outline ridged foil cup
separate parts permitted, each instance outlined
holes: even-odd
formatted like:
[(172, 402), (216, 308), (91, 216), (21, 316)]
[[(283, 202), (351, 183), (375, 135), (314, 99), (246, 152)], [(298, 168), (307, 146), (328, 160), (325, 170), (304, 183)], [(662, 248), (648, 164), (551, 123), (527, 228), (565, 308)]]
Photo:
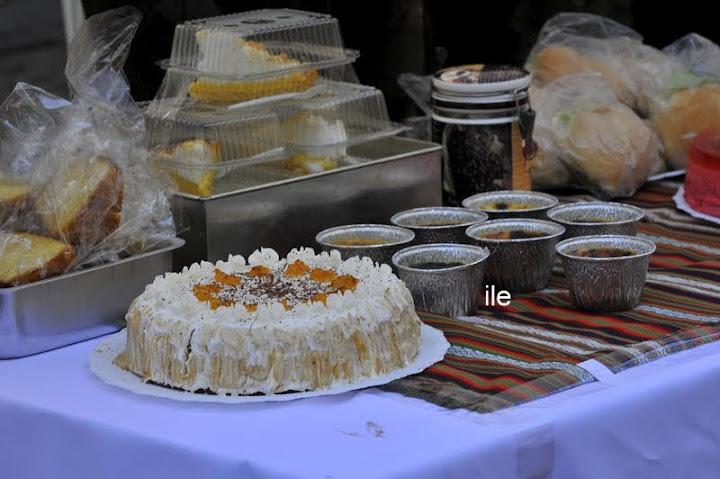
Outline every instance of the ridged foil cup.
[[(395, 226), (376, 224), (353, 224), (326, 229), (316, 235), (315, 240), (323, 251), (338, 250), (341, 254), (342, 258), (346, 259), (354, 256), (367, 257), (378, 263), (391, 265), (393, 254), (413, 241), (415, 236), (412, 230)], [(384, 244), (372, 245), (348, 245), (336, 244), (339, 240), (381, 240)]]
[[(462, 206), (469, 209), (477, 211), (482, 211), (488, 214), (490, 219), (513, 218), (525, 218), (546, 219), (546, 212), (552, 208), (558, 205), (559, 201), (556, 197), (543, 193), (531, 191), (504, 190), (500, 191), (481, 193), (469, 197), (462, 201)], [(510, 205), (513, 203), (527, 205), (528, 207), (520, 209), (498, 209), (494, 206), (502, 203)]]
[(415, 244), (436, 243), (468, 243), (465, 231), (469, 226), (488, 220), (487, 213), (457, 207), (425, 207), (402, 211), (392, 216), (391, 221), (394, 225), (411, 229), (415, 234)]
[[(486, 284), (515, 293), (531, 292), (545, 288), (549, 281), (556, 256), (555, 246), (566, 230), (561, 225), (547, 221), (535, 219), (498, 219), (474, 225), (468, 228), (466, 233), (474, 244), (488, 248), (491, 254), (488, 260), (485, 280)], [(509, 230), (520, 230), (532, 233), (543, 233), (543, 236), (517, 239), (496, 239), (484, 238), (483, 234), (490, 234)]]
[[(412, 294), (417, 309), (454, 317), (471, 314), (478, 310), (483, 296), (483, 278), (485, 270), (485, 262), (489, 254), (487, 249), (470, 245), (447, 243), (412, 246), (399, 251), (393, 256), (392, 261), (401, 280), (403, 280)], [(462, 263), (462, 265), (436, 269), (418, 268), (422, 263)]]
[(643, 210), (631, 205), (609, 202), (584, 202), (558, 206), (548, 211), (547, 215), (550, 220), (562, 224), (566, 229), (565, 238), (594, 235), (624, 235), (633, 236), (637, 234), (638, 225), (645, 215)]
[[(579, 309), (597, 312), (629, 311), (638, 305), (646, 278), (651, 254), (655, 251), (655, 246), (652, 242), (631, 236), (614, 235), (576, 237), (562, 241), (555, 247), (562, 260), (573, 304)], [(618, 248), (634, 252), (632, 256), (609, 258), (593, 258), (577, 256), (573, 252), (590, 248)]]

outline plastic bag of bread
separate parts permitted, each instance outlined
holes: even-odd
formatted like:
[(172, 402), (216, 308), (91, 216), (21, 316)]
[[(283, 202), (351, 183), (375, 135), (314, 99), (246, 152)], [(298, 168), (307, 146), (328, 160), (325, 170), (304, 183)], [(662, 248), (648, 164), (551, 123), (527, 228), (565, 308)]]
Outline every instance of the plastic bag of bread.
[(532, 49), (525, 66), (533, 75), (533, 81), (542, 88), (561, 76), (582, 73), (598, 73), (612, 88), (616, 96), (626, 105), (634, 107), (636, 102), (636, 85), (621, 62), (621, 53), (639, 48), (642, 44), (642, 37), (635, 31), (612, 20), (597, 15), (576, 13), (561, 13), (551, 18), (544, 24)]
[[(550, 189), (568, 187), (572, 183), (569, 171), (558, 155), (558, 149), (554, 144), (554, 138), (550, 122), (540, 123), (536, 120), (533, 130), (533, 138), (537, 147), (537, 151), (530, 164), (530, 172), (533, 189)], [(530, 102), (536, 112), (542, 111), (545, 98), (545, 90), (534, 84), (529, 87)]]
[(543, 99), (537, 114), (536, 127), (539, 132), (547, 132), (548, 136), (542, 144), (545, 154), (555, 155), (565, 166), (571, 177), (571, 182), (582, 186), (598, 196), (606, 198), (631, 196), (646, 181), (647, 177), (660, 169), (659, 145), (655, 134), (642, 119), (628, 107), (619, 101), (613, 90), (600, 74), (579, 74), (559, 77), (543, 91)]
[(692, 138), (703, 133), (720, 131), (720, 47), (709, 40), (697, 34), (689, 34), (662, 50), (672, 63), (657, 79), (658, 86), (651, 109), (652, 123), (664, 145), (670, 167), (677, 169), (685, 168), (687, 164), (687, 149)]
[(130, 253), (149, 248), (175, 235), (170, 206), (164, 192), (165, 186), (153, 177), (149, 170), (144, 147), (145, 130), (142, 113), (131, 97), (122, 69), (134, 33), (141, 17), (135, 9), (125, 7), (93, 16), (84, 23), (69, 46), (66, 75), (73, 97), (69, 102), (30, 85), (20, 83), (0, 107), (0, 286), (11, 286), (40, 279), (90, 265), (116, 260)]

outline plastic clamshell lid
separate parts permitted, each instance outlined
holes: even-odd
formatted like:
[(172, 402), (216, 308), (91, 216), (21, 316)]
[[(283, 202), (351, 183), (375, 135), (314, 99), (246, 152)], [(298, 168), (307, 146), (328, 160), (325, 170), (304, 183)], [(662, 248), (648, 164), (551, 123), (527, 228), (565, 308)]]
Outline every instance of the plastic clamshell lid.
[(312, 98), (279, 107), (275, 109), (281, 121), (281, 135), (288, 150), (301, 150), (310, 152), (314, 149), (324, 149), (328, 147), (343, 147), (397, 134), (403, 130), (403, 126), (390, 121), (383, 93), (378, 89), (368, 86), (339, 82), (329, 83), (326, 90)]
[(148, 146), (151, 156), (155, 160), (179, 164), (187, 167), (222, 168), (228, 164), (260, 162), (267, 158), (276, 158), (282, 155), (283, 147), (279, 132), (278, 118), (273, 112), (250, 109), (239, 111), (208, 107), (181, 100), (167, 100), (151, 102), (145, 109)]
[(236, 78), (247, 78), (300, 68), (306, 66), (317, 67), (347, 60), (348, 53), (344, 49), (338, 21), (330, 15), (287, 9), (265, 9), (189, 21), (176, 26), (168, 66), (191, 70), (208, 74), (230, 75)]

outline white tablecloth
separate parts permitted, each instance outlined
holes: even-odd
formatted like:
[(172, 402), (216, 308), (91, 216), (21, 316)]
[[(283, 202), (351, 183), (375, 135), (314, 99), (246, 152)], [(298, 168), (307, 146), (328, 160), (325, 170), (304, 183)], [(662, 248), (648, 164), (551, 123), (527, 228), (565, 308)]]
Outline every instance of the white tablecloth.
[(711, 344), (677, 354), (588, 385), (513, 408), (482, 415), (461, 410), (449, 411), (425, 402), (376, 390), (284, 403), (249, 405), (194, 404), (138, 396), (103, 384), (87, 370), (87, 355), (98, 344), (95, 340), (29, 358), (0, 361), (0, 479), (78, 478), (351, 478), (494, 478), (517, 477), (596, 478), (718, 478), (720, 469), (720, 344)]

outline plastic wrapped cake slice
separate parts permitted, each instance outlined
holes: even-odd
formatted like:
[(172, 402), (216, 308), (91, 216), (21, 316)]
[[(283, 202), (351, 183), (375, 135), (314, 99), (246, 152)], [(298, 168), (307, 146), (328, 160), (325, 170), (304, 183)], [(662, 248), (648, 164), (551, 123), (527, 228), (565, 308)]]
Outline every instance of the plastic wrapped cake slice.
[(282, 138), (289, 153), (285, 163), (287, 169), (301, 173), (316, 173), (336, 168), (347, 155), (347, 148), (352, 145), (394, 135), (402, 131), (404, 127), (390, 121), (382, 92), (374, 87), (345, 83), (335, 83), (328, 86), (327, 90), (312, 98), (275, 108), (281, 122)]
[(284, 151), (280, 140), (278, 120), (274, 113), (249, 110), (238, 112), (206, 108), (190, 104), (178, 106), (169, 101), (163, 102), (156, 101), (146, 106), (145, 110), (150, 156), (154, 164), (169, 174), (181, 192), (201, 197), (208, 197), (218, 192), (230, 189), (235, 178), (250, 166), (279, 160), (283, 158)]
[(314, 87), (321, 77), (321, 70), (351, 63), (357, 58), (357, 52), (344, 49), (337, 20), (328, 15), (284, 9), (272, 10), (261, 10), (185, 22), (176, 27), (170, 59), (161, 64), (170, 70), (185, 72), (186, 76), (193, 76), (188, 88), (190, 95), (195, 99), (206, 103), (221, 104), (235, 103), (273, 95), (305, 91)]

